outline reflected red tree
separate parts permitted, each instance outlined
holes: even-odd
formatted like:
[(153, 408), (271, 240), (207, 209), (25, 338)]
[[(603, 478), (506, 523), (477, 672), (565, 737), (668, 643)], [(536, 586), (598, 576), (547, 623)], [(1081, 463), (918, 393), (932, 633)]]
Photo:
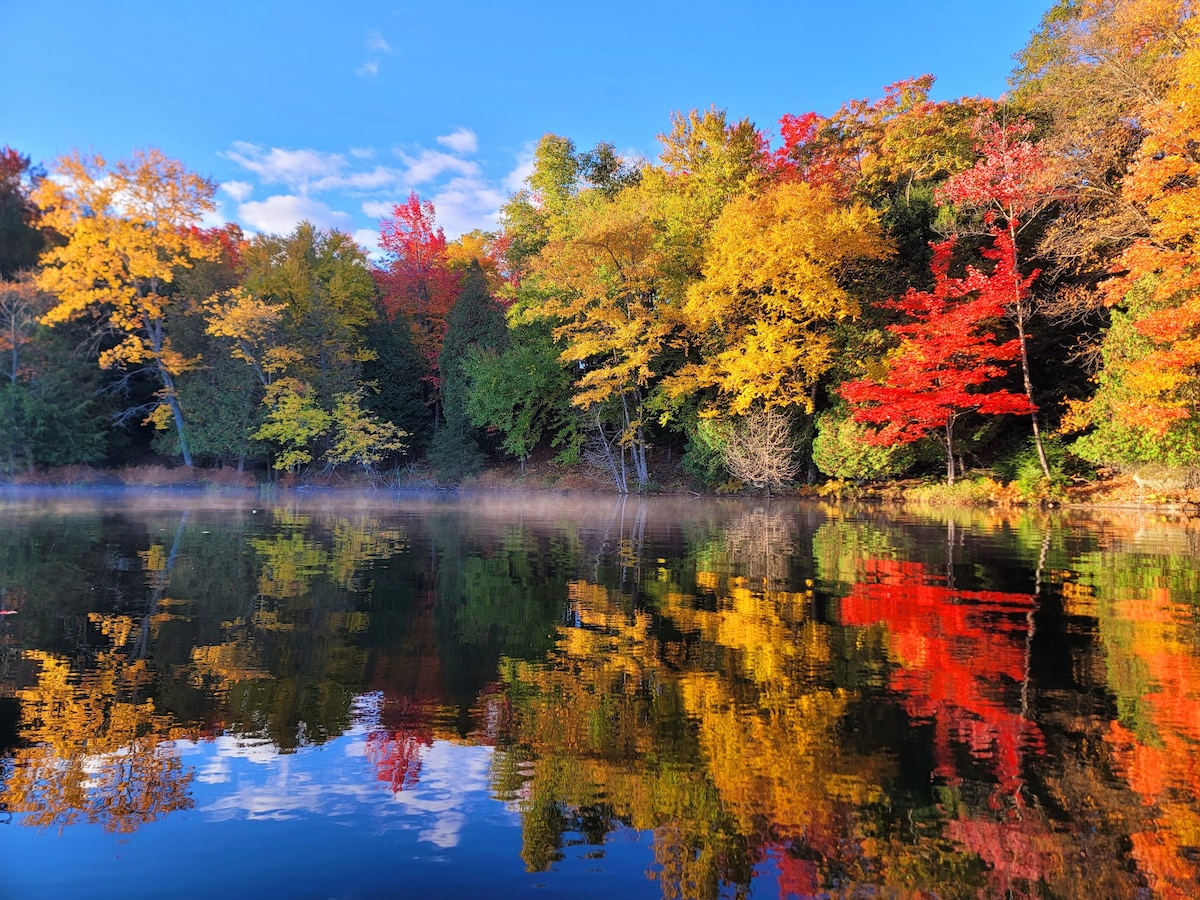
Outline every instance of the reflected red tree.
[(1031, 595), (997, 591), (956, 590), (950, 577), (934, 575), (923, 563), (870, 557), (863, 564), (862, 578), (841, 603), (842, 621), (848, 625), (883, 625), (888, 631), (889, 656), (897, 664), (888, 685), (901, 696), (908, 715), (933, 725), (934, 778), (955, 787), (964, 780), (958, 761), (962, 748), (994, 777), (997, 784), (988, 799), (989, 810), (970, 810), (964, 804), (947, 827), (947, 836), (988, 863), (990, 887), (1005, 896), (1027, 896), (1026, 887), (1063, 868), (1062, 851), (1039, 810), (1025, 808), (1024, 754), (1045, 752), (1042, 731), (1029, 715), (1028, 703), (1030, 646), (1036, 598)]
[(1043, 750), (1042, 734), (1025, 709), (1034, 596), (998, 591), (964, 591), (953, 588), (946, 577), (933, 576), (921, 562), (871, 558), (864, 561), (864, 577), (841, 602), (842, 622), (848, 625), (883, 625), (889, 631), (889, 654), (897, 664), (889, 686), (904, 697), (904, 707), (910, 716), (934, 724), (935, 776), (955, 785), (959, 779), (954, 753), (955, 744), (964, 747), (972, 758), (989, 767), (998, 781), (993, 803), (999, 807), (1005, 794), (1021, 805), (1023, 753)]
[(366, 755), (376, 768), (377, 778), (389, 785), (393, 793), (414, 788), (419, 781), (423, 752), (433, 745), (433, 732), (430, 722), (431, 710), (425, 705), (406, 697), (396, 701), (385, 702), (381, 717), (380, 727), (368, 734)]
[(411, 629), (404, 640), (376, 656), (372, 682), (381, 697), (377, 724), (367, 736), (367, 757), (375, 767), (377, 778), (390, 786), (393, 793), (413, 789), (419, 781), (424, 752), (433, 745), (435, 723), (444, 691), (443, 676), (434, 629), (432, 610), (437, 598), (436, 592), (429, 590), (423, 592), (415, 610)]

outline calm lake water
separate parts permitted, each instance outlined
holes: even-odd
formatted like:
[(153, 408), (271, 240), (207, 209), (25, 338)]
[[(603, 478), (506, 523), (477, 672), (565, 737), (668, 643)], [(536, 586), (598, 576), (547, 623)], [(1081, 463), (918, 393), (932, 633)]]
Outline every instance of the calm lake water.
[(1200, 523), (1148, 513), (888, 512), (812, 505), (631, 499), (333, 498), (280, 502), (181, 495), (48, 493), (0, 498), (0, 815), (0, 895), (26, 898), (511, 896), (726, 897), (1197, 897), (1200, 883)]

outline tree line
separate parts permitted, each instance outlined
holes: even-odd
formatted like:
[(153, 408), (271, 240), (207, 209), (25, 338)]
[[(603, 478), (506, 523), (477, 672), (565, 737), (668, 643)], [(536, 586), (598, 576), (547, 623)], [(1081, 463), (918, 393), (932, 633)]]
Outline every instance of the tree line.
[(127, 461), (151, 449), (185, 463), (255, 465), (301, 474), (354, 468), (375, 476), (424, 458), (443, 481), (459, 481), (495, 458), (525, 461), (538, 450), (598, 473), (620, 492), (652, 489), (676, 463), (699, 481), (773, 487), (798, 477), (861, 480), (939, 469), (951, 483), (969, 467), (988, 467), (1041, 489), (1060, 483), (1070, 465), (1195, 467), (1200, 455), (1200, 268), (1195, 257), (1200, 195), (1200, 50), (1191, 0), (1058, 0), (1019, 55), (1007, 96), (934, 101), (928, 74), (885, 87), (881, 98), (849, 101), (832, 114), (783, 115), (776, 143), (754, 124), (714, 108), (673, 115), (656, 162), (623, 158), (606, 142), (584, 150), (564, 135), (543, 135), (526, 185), (502, 206), (499, 229), (446, 240), (432, 205), (413, 194), (384, 220), (374, 259), (346, 235), (301, 224), (291, 235), (244, 235), (235, 227), (199, 229), (216, 186), (153, 149), (114, 164), (78, 153), (56, 161), (54, 179), (12, 148), (0, 156), (0, 343), (5, 363), (0, 402), (0, 463), (9, 470), (70, 462)]

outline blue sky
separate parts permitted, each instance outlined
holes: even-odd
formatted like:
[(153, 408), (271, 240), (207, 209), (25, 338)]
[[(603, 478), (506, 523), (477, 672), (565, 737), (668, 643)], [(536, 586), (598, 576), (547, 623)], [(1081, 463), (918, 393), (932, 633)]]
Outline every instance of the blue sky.
[(58, 1), (49, 5), (0, 0), (0, 141), (47, 164), (75, 148), (117, 159), (153, 145), (220, 183), (218, 216), (255, 231), (287, 232), (301, 219), (355, 233), (364, 244), (373, 245), (377, 220), (413, 190), (433, 201), (448, 235), (494, 224), (496, 209), (527, 173), (532, 146), (545, 131), (570, 136), (582, 149), (607, 140), (624, 152), (653, 159), (672, 111), (716, 105), (773, 133), (782, 113), (831, 112), (848, 98), (880, 96), (882, 85), (927, 71), (937, 76), (936, 97), (1002, 94), (1013, 60), (1051, 0), (1012, 0), (999, 6), (956, 0), (875, 0), (720, 3), (613, 0), (603, 5), (556, 1), (431, 3), (291, 0)]

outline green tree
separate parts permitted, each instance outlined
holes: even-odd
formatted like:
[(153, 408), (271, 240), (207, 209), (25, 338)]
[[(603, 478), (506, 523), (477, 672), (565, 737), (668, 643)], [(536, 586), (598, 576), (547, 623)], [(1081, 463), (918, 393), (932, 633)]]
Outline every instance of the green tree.
[(383, 420), (390, 422), (407, 434), (406, 455), (418, 455), (428, 445), (432, 423), (432, 408), (426, 403), (423, 381), (429, 371), (413, 342), (410, 322), (401, 314), (390, 320), (382, 312), (363, 330), (364, 346), (373, 357), (363, 362), (362, 375), (364, 384), (369, 386), (363, 399), (366, 407)]
[(855, 421), (849, 410), (842, 404), (819, 415), (816, 420), (816, 433), (812, 448), (813, 462), (821, 472), (834, 478), (846, 480), (871, 480), (901, 475), (913, 464), (915, 455), (910, 444), (880, 446), (868, 442), (871, 432), (868, 427)]
[(528, 187), (515, 193), (501, 210), (506, 263), (518, 279), (526, 273), (532, 260), (553, 236), (562, 236), (570, 229), (569, 212), (580, 191), (593, 190), (610, 199), (625, 187), (636, 185), (641, 179), (642, 170), (619, 156), (611, 144), (602, 142), (589, 151), (580, 152), (570, 138), (548, 133), (539, 140), (535, 150), (533, 170), (525, 180)]
[[(247, 244), (242, 255), (245, 274), (243, 285), (218, 294), (208, 303), (208, 333), (226, 340), (230, 355), (245, 362), (263, 387), (263, 402), (266, 412), (253, 438), (273, 443), (281, 450), (273, 465), (294, 473), (332, 449), (339, 436), (334, 426), (336, 405), (347, 397), (362, 398), (362, 365), (375, 357), (364, 341), (364, 331), (378, 319), (374, 281), (365, 257), (352, 238), (337, 231), (321, 231), (304, 222), (289, 237), (259, 236)], [(381, 423), (358, 406), (358, 411), (373, 428)], [(336, 453), (326, 461), (332, 465), (349, 460)]]
[(766, 138), (748, 118), (730, 124), (725, 111), (714, 107), (702, 113), (695, 109), (686, 114), (677, 112), (671, 116), (672, 130), (658, 136), (662, 149), (660, 156), (666, 170), (681, 179), (684, 191), (701, 202), (702, 218), (712, 222), (730, 199), (759, 183), (770, 168)]
[(462, 366), (469, 388), (466, 411), (468, 420), (477, 427), (493, 429), (503, 435), (500, 447), (520, 460), (523, 474), (525, 462), (536, 447), (548, 437), (552, 445), (561, 449), (560, 460), (576, 462), (582, 436), (578, 426), (578, 414), (570, 407), (571, 377), (561, 364), (549, 329), (542, 325), (521, 325), (510, 331), (511, 346), (503, 352), (478, 348), (471, 349)]
[(82, 335), (69, 328), (40, 331), (31, 351), (37, 366), (16, 382), (0, 382), (0, 464), (11, 474), (22, 468), (93, 463), (103, 459), (114, 443), (111, 424), (115, 411), (110, 395), (102, 392), (101, 376), (94, 363), (77, 353)]
[(60, 328), (56, 334), (37, 322), (53, 304), (53, 299), (38, 289), (30, 273), (21, 273), (14, 281), (0, 281), (0, 349), (4, 366), (0, 379), (0, 460), (10, 475), (22, 467), (31, 469), (40, 464), (62, 464), (92, 462), (104, 455), (107, 409), (98, 396), (100, 387), (95, 367), (77, 353), (80, 336), (76, 327)]
[[(214, 312), (226, 310), (241, 282), (240, 250), (244, 243), (240, 229), (234, 224), (201, 232), (201, 237), (214, 251), (211, 258), (198, 261), (176, 277), (175, 299), (168, 323), (175, 342), (182, 353), (199, 361), (177, 378), (177, 389), (189, 428), (190, 445), (194, 455), (224, 464), (235, 464), (240, 472), (248, 459), (264, 456), (264, 448), (251, 437), (261, 423), (264, 386), (257, 371), (246, 363), (244, 352), (229, 328), (214, 327)], [(157, 450), (169, 454), (179, 452), (172, 433), (159, 431), (154, 443)]]
[(439, 359), (445, 425), (435, 437), (431, 452), (432, 460), (441, 477), (448, 481), (456, 481), (477, 469), (482, 463), (482, 454), (476, 429), (471, 425), (467, 412), (470, 384), (463, 366), (472, 350), (502, 351), (508, 345), (508, 332), (504, 309), (489, 293), (487, 278), (478, 262), (473, 262), (464, 275), (460, 294), (449, 314), (447, 331)]
[(361, 372), (361, 365), (370, 355), (363, 346), (363, 330), (376, 319), (375, 286), (367, 259), (352, 237), (337, 231), (322, 231), (302, 222), (290, 236), (260, 236), (251, 241), (244, 253), (245, 276), (244, 289), (255, 300), (278, 310), (280, 331), (277, 344), (266, 344), (267, 351), (273, 350), (277, 366), (291, 376), (311, 383), (324, 404), (330, 405), (336, 395), (356, 390)]
[(19, 271), (31, 269), (36, 265), (44, 244), (44, 236), (38, 225), (39, 212), (30, 195), (45, 175), (41, 167), (32, 165), (29, 157), (5, 145), (0, 151), (0, 280), (11, 280)]

